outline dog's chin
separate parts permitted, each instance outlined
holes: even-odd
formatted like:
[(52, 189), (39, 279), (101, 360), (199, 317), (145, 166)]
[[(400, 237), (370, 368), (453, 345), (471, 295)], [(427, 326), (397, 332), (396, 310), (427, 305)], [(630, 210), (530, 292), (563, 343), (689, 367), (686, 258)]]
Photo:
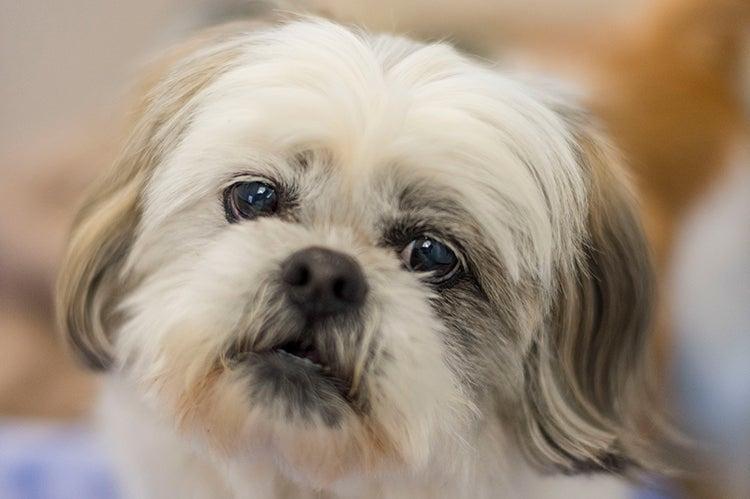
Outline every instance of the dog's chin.
[(246, 354), (236, 361), (242, 364), (233, 370), (233, 389), (239, 388), (247, 394), (245, 408), (238, 408), (244, 415), (228, 457), (232, 463), (272, 462), (275, 470), (298, 484), (317, 488), (327, 488), (339, 481), (368, 472), (391, 468), (401, 460), (399, 448), (378, 421), (360, 407), (362, 396), (352, 393), (350, 381), (335, 376), (330, 366), (280, 348), (271, 351)]
[(352, 398), (350, 382), (335, 375), (333, 369), (308, 357), (297, 355), (291, 351), (283, 349), (246, 354), (238, 371), (240, 382), (248, 387), (249, 402), (252, 406), (245, 428), (249, 454), (259, 451), (258, 457), (268, 460), (269, 450), (279, 471), (296, 482), (317, 487), (326, 487), (345, 476), (374, 467), (374, 458), (382, 462), (382, 456), (375, 456), (379, 451), (370, 437), (372, 430), (365, 422), (366, 416), (357, 409), (357, 402)]
[(309, 339), (299, 339), (285, 342), (275, 347), (260, 351), (250, 351), (238, 352), (232, 356), (232, 365), (246, 381), (249, 396), (253, 403), (265, 407), (274, 417), (305, 426), (320, 424), (333, 428), (339, 427), (347, 414), (360, 412), (364, 404), (364, 394), (355, 391), (352, 382), (352, 373), (336, 355), (327, 355)]
[(290, 479), (306, 485), (325, 487), (342, 478), (368, 470), (379, 469), (393, 462), (398, 454), (382, 427), (370, 411), (371, 405), (366, 389), (372, 375), (367, 372), (372, 363), (371, 359), (355, 381), (355, 368), (347, 353), (354, 359), (357, 354), (326, 345), (326, 332), (303, 331), (291, 338), (274, 340), (274, 345), (260, 347), (234, 346), (226, 353), (223, 361), (217, 363), (214, 373), (204, 377), (195, 390), (191, 390), (177, 416), (183, 430), (201, 435), (215, 452), (235, 465), (260, 459), (266, 461), (271, 457), (275, 468)]

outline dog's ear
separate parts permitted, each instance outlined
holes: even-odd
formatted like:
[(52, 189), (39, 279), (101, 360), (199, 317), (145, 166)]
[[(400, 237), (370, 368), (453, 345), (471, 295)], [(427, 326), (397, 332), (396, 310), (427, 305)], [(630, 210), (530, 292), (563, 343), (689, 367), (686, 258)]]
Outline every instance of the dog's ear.
[(128, 290), (130, 283), (124, 268), (140, 219), (141, 194), (154, 167), (160, 162), (163, 155), (177, 144), (189, 121), (196, 104), (196, 97), (203, 88), (227, 68), (240, 51), (237, 25), (213, 30), (177, 48), (153, 65), (139, 93), (143, 96), (135, 111), (125, 147), (113, 166), (91, 189), (76, 217), (58, 279), (56, 306), (59, 326), (67, 342), (88, 367), (99, 370), (107, 369), (113, 363), (111, 332), (117, 317), (117, 303)]
[(129, 179), (126, 171), (109, 181), (100, 181), (81, 209), (75, 221), (68, 248), (58, 279), (57, 298), (58, 321), (65, 338), (88, 367), (99, 370), (106, 369), (112, 361), (110, 340), (107, 334), (111, 314), (120, 292), (125, 290), (120, 275), (138, 220), (137, 199), (142, 185), (137, 174)]
[(648, 249), (633, 196), (617, 155), (581, 114), (563, 113), (572, 130), (574, 147), (588, 180), (587, 234), (581, 252), (568, 267), (558, 270), (555, 300), (544, 328), (531, 349), (526, 364), (525, 417), (522, 443), (534, 463), (571, 473), (597, 471), (621, 471), (627, 464), (644, 464), (646, 452), (638, 435), (636, 414), (639, 402), (634, 395), (646, 395), (645, 384), (647, 342), (653, 298), (653, 276)]

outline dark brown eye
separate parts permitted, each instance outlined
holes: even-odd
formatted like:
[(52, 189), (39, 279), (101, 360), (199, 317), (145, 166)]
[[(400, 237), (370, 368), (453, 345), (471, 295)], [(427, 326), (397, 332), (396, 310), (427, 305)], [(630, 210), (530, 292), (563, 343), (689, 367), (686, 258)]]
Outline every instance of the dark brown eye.
[(407, 269), (414, 272), (422, 272), (431, 274), (429, 279), (435, 282), (444, 282), (451, 278), (458, 270), (460, 266), (460, 261), (454, 252), (444, 243), (435, 239), (425, 236), (421, 236), (411, 241), (401, 252), (401, 259)]
[(267, 183), (259, 181), (253, 181), (249, 182), (239, 182), (229, 187), (225, 193), (224, 204), (226, 214), (228, 222), (236, 222), (242, 220), (248, 220), (263, 216), (274, 214), (278, 208), (278, 195), (276, 189), (271, 185)]

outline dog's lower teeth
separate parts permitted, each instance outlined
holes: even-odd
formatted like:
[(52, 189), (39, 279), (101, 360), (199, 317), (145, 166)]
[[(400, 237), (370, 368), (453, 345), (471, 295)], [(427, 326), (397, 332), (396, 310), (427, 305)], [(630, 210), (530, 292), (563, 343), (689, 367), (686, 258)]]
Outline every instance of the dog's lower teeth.
[(288, 356), (301, 361), (309, 365), (320, 369), (329, 373), (330, 369), (328, 366), (324, 366), (305, 357), (300, 356), (289, 352), (283, 349), (277, 349), (276, 351), (281, 354)]

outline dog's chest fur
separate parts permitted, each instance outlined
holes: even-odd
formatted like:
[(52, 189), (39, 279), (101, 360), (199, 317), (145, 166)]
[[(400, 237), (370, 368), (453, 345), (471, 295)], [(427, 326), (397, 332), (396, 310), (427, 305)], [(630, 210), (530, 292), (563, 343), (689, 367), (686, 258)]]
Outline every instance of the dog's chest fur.
[[(203, 448), (192, 447), (166, 424), (160, 422), (155, 412), (144, 406), (123, 380), (111, 378), (106, 381), (99, 404), (98, 419), (102, 426), (104, 443), (113, 455), (125, 497), (140, 498), (161, 498), (165, 497), (227, 499), (231, 498), (254, 499), (331, 499), (343, 497), (403, 499), (438, 498), (547, 498), (612, 499), (629, 497), (629, 488), (621, 480), (601, 475), (582, 477), (543, 476), (528, 468), (512, 448), (508, 446), (506, 463), (497, 462), (497, 450), (489, 445), (486, 452), (478, 451), (470, 470), (464, 474), (456, 473), (450, 480), (444, 472), (426, 472), (419, 477), (397, 474), (359, 481), (354, 480), (341, 486), (339, 493), (317, 491), (299, 486), (280, 476), (273, 463), (260, 456), (250, 465), (232, 468), (206, 459)], [(494, 441), (503, 437), (487, 437), (484, 442)]]

